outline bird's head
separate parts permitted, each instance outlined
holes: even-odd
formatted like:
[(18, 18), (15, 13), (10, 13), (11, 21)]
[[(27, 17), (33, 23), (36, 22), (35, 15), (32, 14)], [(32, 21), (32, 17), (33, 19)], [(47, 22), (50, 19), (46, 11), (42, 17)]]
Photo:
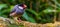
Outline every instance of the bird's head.
[(27, 5), (23, 3), (18, 5), (22, 7), (23, 7), (23, 9), (27, 8)]

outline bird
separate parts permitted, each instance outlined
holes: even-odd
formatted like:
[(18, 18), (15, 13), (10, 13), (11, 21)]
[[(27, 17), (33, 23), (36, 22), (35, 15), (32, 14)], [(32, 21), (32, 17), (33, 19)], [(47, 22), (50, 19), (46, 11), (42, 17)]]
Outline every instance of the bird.
[(21, 21), (20, 17), (23, 15), (25, 10), (26, 10), (27, 6), (26, 4), (22, 3), (23, 4), (18, 4), (14, 6), (14, 7), (10, 13), (10, 17), (11, 15), (15, 21), (20, 22)]

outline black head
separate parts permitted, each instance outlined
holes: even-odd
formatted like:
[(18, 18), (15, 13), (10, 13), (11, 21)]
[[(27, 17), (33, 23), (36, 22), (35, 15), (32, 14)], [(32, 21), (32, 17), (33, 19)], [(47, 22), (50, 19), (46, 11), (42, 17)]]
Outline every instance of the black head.
[(23, 8), (24, 4), (25, 3), (20, 3), (22, 4), (18, 4), (18, 6), (22, 6)]
[(24, 8), (24, 9), (28, 6), (24, 3), (19, 4), (17, 5), (20, 6)]

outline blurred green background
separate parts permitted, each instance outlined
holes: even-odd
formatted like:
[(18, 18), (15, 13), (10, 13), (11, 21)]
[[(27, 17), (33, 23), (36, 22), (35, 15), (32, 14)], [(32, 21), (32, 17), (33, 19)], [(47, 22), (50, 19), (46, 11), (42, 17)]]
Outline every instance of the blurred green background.
[(0, 0), (0, 16), (2, 17), (9, 18), (10, 11), (11, 11), (16, 4), (25, 3), (27, 6), (27, 8), (24, 14), (23, 14), (21, 19), (27, 21), (34, 23), (48, 23), (53, 22), (57, 20), (58, 22), (60, 19), (60, 0)]

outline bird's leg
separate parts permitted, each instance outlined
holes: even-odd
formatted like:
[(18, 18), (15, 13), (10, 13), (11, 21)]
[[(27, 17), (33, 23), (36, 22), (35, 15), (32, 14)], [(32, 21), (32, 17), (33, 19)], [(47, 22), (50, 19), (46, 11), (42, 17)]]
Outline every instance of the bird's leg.
[(21, 22), (21, 19), (18, 17), (14, 17), (14, 20), (19, 23)]
[(21, 21), (20, 17), (19, 16), (18, 18), (17, 18), (20, 23)]
[(17, 17), (14, 17), (14, 21), (15, 20), (17, 25), (19, 25), (21, 23), (21, 19)]
[(19, 23), (20, 22), (16, 19), (19, 17), (14, 17), (14, 20)]

